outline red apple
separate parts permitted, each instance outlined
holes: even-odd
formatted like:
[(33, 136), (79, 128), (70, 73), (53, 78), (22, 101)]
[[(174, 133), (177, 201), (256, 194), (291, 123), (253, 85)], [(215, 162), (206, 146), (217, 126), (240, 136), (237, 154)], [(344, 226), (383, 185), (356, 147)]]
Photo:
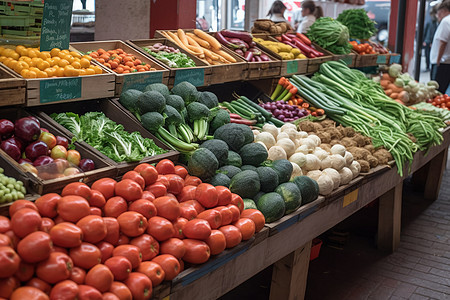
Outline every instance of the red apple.
[(43, 166), (49, 164), (53, 162), (53, 159), (51, 157), (47, 156), (40, 156), (34, 160), (33, 165), (36, 167)]
[(51, 149), (56, 146), (57, 143), (56, 138), (53, 134), (48, 132), (42, 131), (40, 136), (39, 139), (41, 141), (42, 141), (47, 144), (48, 148)]
[(79, 165), (81, 158), (81, 156), (79, 152), (75, 150), (68, 150), (67, 153), (67, 160), (71, 163), (77, 166)]
[(50, 132), (45, 128), (41, 128), (40, 127), (41, 131), (46, 132)]
[(80, 172), (77, 168), (71, 167), (67, 168), (64, 172), (64, 175), (67, 176), (79, 174)]
[(67, 159), (68, 152), (66, 148), (64, 146), (60, 145), (55, 145), (51, 151), (51, 152), (50, 156), (54, 159)]
[(95, 169), (95, 164), (93, 160), (84, 158), (84, 159), (81, 160), (79, 164), (79, 168), (84, 172), (90, 171)]
[(26, 147), (25, 152), (26, 158), (33, 160), (40, 156), (46, 155), (48, 152), (48, 148), (47, 144), (41, 141), (37, 141), (33, 142)]
[(32, 161), (26, 158), (22, 158), (17, 162), (20, 164), (27, 163), (32, 164)]
[(67, 138), (60, 136), (56, 136), (56, 143), (57, 145), (61, 145), (65, 147), (67, 150), (69, 143), (69, 142)]

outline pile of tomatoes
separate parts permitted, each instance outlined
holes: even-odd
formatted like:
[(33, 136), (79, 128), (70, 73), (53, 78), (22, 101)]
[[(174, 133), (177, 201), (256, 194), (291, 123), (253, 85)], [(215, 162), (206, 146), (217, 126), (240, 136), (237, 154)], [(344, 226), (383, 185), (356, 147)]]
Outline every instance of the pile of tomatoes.
[(444, 95), (439, 95), (432, 99), (427, 100), (428, 103), (430, 103), (435, 106), (440, 108), (447, 109), (447, 110), (450, 109), (450, 96), (446, 94), (442, 94)]
[(215, 187), (189, 175), (184, 167), (174, 165), (170, 160), (163, 160), (154, 167), (148, 164), (140, 164), (132, 171), (127, 172), (119, 182), (109, 178), (98, 179), (91, 187), (79, 182), (68, 184), (60, 194), (52, 193), (41, 196), (34, 202), (19, 199), (10, 206), (10, 219), (0, 216), (0, 298), (19, 299), (150, 299), (153, 287), (165, 280), (173, 280), (184, 268), (184, 264), (200, 264), (206, 262), (209, 258), (250, 238), (264, 226), (265, 220), (262, 214), (254, 209), (243, 210), (243, 200), (224, 186)]
[(114, 50), (109, 50), (107, 51), (101, 48), (96, 51), (90, 52), (89, 56), (93, 58), (105, 66), (109, 68), (115, 72), (120, 74), (124, 74), (136, 72), (155, 71), (157, 70), (151, 66), (151, 65), (141, 61), (142, 60), (136, 58), (133, 54), (126, 53), (124, 50), (119, 48)]

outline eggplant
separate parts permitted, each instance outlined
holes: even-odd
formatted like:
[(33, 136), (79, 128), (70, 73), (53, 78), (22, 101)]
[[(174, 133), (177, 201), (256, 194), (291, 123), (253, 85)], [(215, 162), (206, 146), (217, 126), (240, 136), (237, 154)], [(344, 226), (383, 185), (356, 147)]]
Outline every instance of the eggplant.
[(254, 56), (253, 57), (253, 52), (249, 51), (246, 51), (244, 57), (246, 61), (251, 61)]
[(262, 61), (271, 61), (271, 60), (267, 55), (263, 54), (262, 54), (258, 57), (260, 57)]
[(7, 140), (3, 141), (2, 141), (0, 145), (0, 148), (7, 153), (10, 157), (16, 161), (19, 161), (21, 158), (21, 154), (22, 154), (20, 149), (16, 144), (12, 143), (10, 139)]
[(41, 141), (35, 141), (27, 146), (25, 150), (26, 159), (27, 158), (33, 161), (40, 156), (43, 156), (48, 154), (48, 149), (49, 151), (47, 144)]
[(235, 49), (235, 51), (234, 49), (235, 53), (241, 56), (244, 56), (244, 52), (240, 49)]
[(41, 133), (40, 125), (38, 121), (34, 118), (30, 117), (26, 117), (20, 119), (15, 122), (15, 128), (14, 135), (22, 140), (26, 142), (30, 142), (34, 141), (38, 139)]
[(253, 40), (253, 38), (251, 34), (247, 32), (239, 32), (227, 30), (223, 30), (220, 32), (222, 36), (229, 38), (236, 38), (241, 40), (247, 43), (251, 43)]
[(232, 43), (226, 39), (225, 38), (220, 32), (216, 32), (215, 34), (215, 38), (223, 45), (229, 48), (233, 49), (244, 48), (240, 45), (236, 45)]
[(250, 44), (249, 42), (249, 46), (252, 47), (256, 47), (257, 46), (255, 42), (253, 40)]
[(253, 52), (253, 55), (259, 55), (263, 54), (260, 52), (262, 51), (256, 48), (252, 47), (253, 48), (249, 48), (248, 51)]
[(257, 62), (261, 62), (262, 61), (261, 56), (254, 56), (256, 61)]
[(0, 138), (2, 139), (6, 139), (10, 137), (11, 137), (14, 132), (14, 124), (12, 121), (5, 119), (1, 119), (0, 122)]
[(249, 49), (249, 45), (244, 41), (240, 39), (234, 38), (229, 38), (228, 41), (233, 44), (243, 46), (241, 47)]
[(81, 160), (78, 167), (84, 172), (91, 171), (95, 169), (95, 165), (94, 161), (90, 159), (85, 158)]

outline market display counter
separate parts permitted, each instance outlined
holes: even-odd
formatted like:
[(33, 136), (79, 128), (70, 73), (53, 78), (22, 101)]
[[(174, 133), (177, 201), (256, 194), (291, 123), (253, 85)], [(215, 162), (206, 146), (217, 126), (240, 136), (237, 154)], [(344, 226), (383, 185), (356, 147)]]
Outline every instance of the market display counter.
[[(269, 266), (274, 264), (270, 299), (302, 299), (305, 293), (311, 243), (312, 239), (326, 231), (378, 198), (379, 200), (378, 236), (378, 249), (391, 252), (397, 249), (400, 239), (402, 190), (403, 180), (409, 175), (399, 176), (396, 168), (380, 168), (374, 176), (359, 177), (343, 190), (327, 197), (322, 197), (302, 207), (296, 212), (273, 224), (269, 224), (254, 238), (196, 268), (187, 269), (174, 279), (170, 288), (167, 285), (155, 290), (154, 296), (157, 300), (168, 296), (172, 299), (215, 299), (223, 295)], [(421, 175), (425, 190), (425, 200), (433, 200), (437, 198), (450, 142), (450, 131), (448, 127), (444, 132), (444, 141), (441, 145), (432, 147), (428, 153), (419, 152), (415, 154), (411, 169), (415, 176)], [(406, 166), (404, 174), (408, 174)]]

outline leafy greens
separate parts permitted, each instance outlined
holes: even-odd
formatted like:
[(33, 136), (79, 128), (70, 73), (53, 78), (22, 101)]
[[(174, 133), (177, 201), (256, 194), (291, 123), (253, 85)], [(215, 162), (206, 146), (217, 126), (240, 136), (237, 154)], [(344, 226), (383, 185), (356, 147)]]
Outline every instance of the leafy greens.
[(338, 21), (330, 17), (321, 17), (314, 22), (308, 30), (307, 34), (311, 41), (316, 42), (318, 45), (335, 54), (347, 54), (351, 52), (352, 47), (349, 41), (349, 32), (347, 27)]

